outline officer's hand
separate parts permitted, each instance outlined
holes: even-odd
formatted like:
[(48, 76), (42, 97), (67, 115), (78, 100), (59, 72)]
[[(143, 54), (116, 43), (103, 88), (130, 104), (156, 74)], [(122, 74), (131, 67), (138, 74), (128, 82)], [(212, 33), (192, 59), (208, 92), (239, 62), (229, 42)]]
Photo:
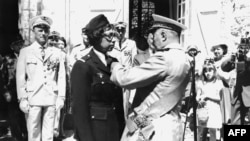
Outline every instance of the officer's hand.
[(29, 99), (21, 99), (20, 104), (19, 102), (19, 106), (21, 110), (22, 111), (27, 114), (29, 111), (30, 106), (28, 100)]
[(137, 124), (134, 122), (135, 115), (136, 114), (132, 113), (128, 116), (127, 123), (128, 124), (126, 124), (128, 129), (130, 133), (134, 133), (138, 128)]
[(58, 97), (56, 101), (56, 111), (60, 110), (64, 105), (64, 98), (62, 98)]
[(119, 61), (115, 58), (110, 56), (108, 56), (106, 60), (107, 62), (107, 67), (111, 68), (111, 66), (114, 62), (118, 62)]
[(134, 109), (135, 112), (139, 115), (143, 115), (145, 111), (146, 111), (148, 107), (144, 104), (141, 104), (141, 105), (135, 108)]

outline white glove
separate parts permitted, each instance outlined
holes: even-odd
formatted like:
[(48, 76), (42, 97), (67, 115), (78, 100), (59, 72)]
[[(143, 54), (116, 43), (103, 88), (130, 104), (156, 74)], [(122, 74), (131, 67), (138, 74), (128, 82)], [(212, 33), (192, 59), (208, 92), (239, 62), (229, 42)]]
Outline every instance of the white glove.
[(21, 110), (22, 111), (27, 114), (29, 111), (30, 106), (28, 100), (26, 99), (22, 99), (19, 104), (19, 106)]
[(64, 98), (58, 97), (56, 101), (56, 106), (55, 104), (56, 107), (56, 111), (60, 110), (64, 105)]

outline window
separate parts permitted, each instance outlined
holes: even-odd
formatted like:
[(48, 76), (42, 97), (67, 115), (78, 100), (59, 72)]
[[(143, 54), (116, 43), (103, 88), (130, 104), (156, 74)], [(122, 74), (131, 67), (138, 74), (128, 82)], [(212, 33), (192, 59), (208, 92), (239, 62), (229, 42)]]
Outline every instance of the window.
[[(177, 7), (177, 21), (183, 24), (188, 27), (189, 27), (189, 7), (188, 9), (189, 5), (189, 0), (178, 0)], [(180, 41), (182, 45), (185, 45), (185, 38), (187, 33), (185, 32), (184, 31), (181, 35), (181, 41)]]
[(155, 4), (149, 0), (130, 0), (130, 5), (131, 9), (130, 16), (130, 34), (129, 36), (133, 38), (134, 37), (138, 35), (144, 36), (148, 33), (145, 33), (149, 30), (148, 29), (152, 24), (152, 14), (155, 13)]

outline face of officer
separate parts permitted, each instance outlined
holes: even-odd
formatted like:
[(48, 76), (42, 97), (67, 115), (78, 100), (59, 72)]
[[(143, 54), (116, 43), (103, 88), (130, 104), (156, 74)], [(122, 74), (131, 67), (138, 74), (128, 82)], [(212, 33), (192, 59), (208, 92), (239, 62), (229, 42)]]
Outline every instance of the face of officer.
[(157, 28), (159, 29), (155, 29), (155, 31), (151, 33), (153, 33), (153, 45), (155, 50), (159, 50), (166, 46), (168, 44), (169, 36), (169, 30), (162, 28)]
[(44, 26), (35, 26), (33, 29), (34, 34), (35, 38), (36, 41), (41, 45), (45, 45), (47, 41), (49, 33), (49, 31), (50, 31), (48, 27)]

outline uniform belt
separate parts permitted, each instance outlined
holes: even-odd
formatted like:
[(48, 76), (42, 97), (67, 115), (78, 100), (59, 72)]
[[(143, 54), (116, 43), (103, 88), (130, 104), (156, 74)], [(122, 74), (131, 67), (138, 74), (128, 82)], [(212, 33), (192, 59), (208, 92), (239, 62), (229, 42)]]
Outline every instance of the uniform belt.
[(178, 103), (176, 106), (167, 112), (161, 115), (160, 117), (162, 117), (168, 114), (174, 114), (178, 115), (178, 114), (180, 111), (180, 106)]

